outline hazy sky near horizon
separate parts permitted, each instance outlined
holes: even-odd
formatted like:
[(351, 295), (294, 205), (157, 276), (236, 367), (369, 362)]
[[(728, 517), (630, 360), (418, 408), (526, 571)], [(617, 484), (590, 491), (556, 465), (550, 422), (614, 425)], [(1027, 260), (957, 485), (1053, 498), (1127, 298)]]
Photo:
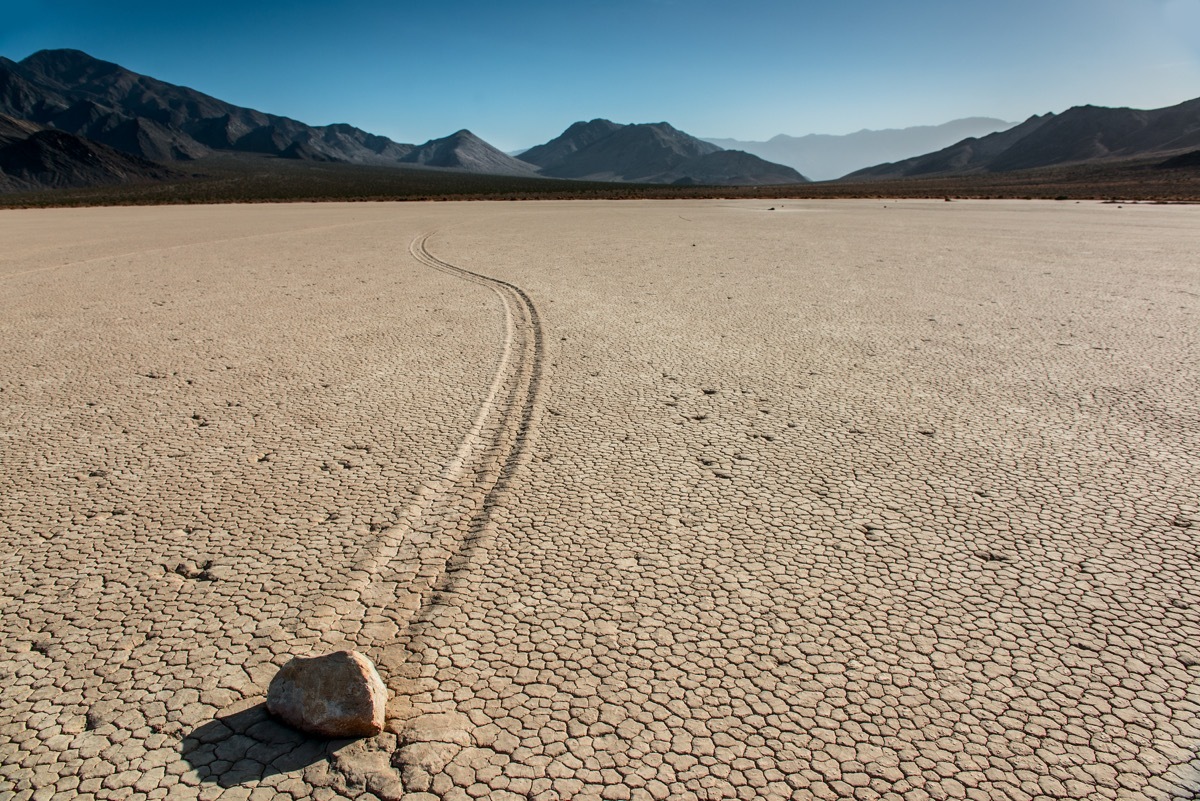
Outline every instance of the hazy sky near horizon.
[(666, 121), (694, 135), (748, 139), (934, 124), (965, 116), (992, 116), (1012, 121), (1081, 104), (1157, 108), (1200, 96), (1200, 0), (604, 0), (461, 0), (447, 4), (350, 0), (341, 3), (267, 0), (186, 4), (116, 0), (25, 0), (6, 10), (0, 33), (0, 55), (17, 60), (43, 48), (74, 48), (169, 82), (183, 84), (230, 102), (316, 124), (345, 122), (401, 141), (419, 143), (466, 127), (506, 151), (547, 141), (576, 120), (604, 117), (620, 122)]

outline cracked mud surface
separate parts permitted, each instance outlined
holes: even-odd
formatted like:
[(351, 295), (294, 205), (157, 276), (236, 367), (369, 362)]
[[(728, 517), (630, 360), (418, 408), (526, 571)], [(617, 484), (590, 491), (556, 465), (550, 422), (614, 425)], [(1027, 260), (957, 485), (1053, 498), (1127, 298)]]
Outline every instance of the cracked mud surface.
[[(0, 221), (0, 717), (0, 798), (209, 798), (1191, 798), (1200, 788), (1200, 544), (1199, 222), (1195, 208), (1008, 202), (708, 202), (406, 204), (8, 211)], [(289, 655), (346, 645), (372, 655), (394, 694), (385, 735), (356, 743), (310, 741), (267, 719), (260, 702), (270, 675)]]

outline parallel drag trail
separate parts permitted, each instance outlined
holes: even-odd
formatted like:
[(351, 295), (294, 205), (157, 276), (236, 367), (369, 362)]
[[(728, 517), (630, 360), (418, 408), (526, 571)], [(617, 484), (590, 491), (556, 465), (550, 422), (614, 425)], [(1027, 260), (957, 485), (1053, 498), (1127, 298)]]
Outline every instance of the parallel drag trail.
[(470, 495), (483, 498), (474, 509), (464, 538), (458, 542), (458, 547), (442, 564), (418, 612), (418, 618), (437, 602), (437, 594), (452, 591), (474, 562), (479, 546), (485, 545), (492, 532), (491, 514), (502, 502), (519, 468), (529, 461), (532, 445), (531, 438), (542, 379), (544, 342), (540, 319), (536, 307), (525, 291), (514, 284), (470, 271), (441, 260), (429, 253), (427, 243), (431, 233), (414, 238), (409, 250), (417, 260), (432, 268), (487, 287), (497, 294), (505, 308), (507, 334), (501, 366), (497, 371), (496, 381), (500, 381), (507, 369), (506, 398), (499, 403), (494, 388), (479, 415), (492, 417), (488, 442), (476, 461), (476, 479), (470, 487)]
[[(331, 741), (303, 778), (310, 788), (327, 787), (337, 792), (369, 788), (379, 797), (397, 797), (420, 784), (421, 765), (413, 764), (402, 747), (404, 730), (433, 725), (435, 734), (459, 744), (470, 741), (469, 720), (453, 714), (452, 704), (425, 702), (408, 679), (430, 653), (448, 609), (461, 615), (458, 592), (487, 555), (495, 533), (495, 512), (503, 508), (517, 473), (530, 460), (543, 374), (543, 336), (537, 308), (519, 286), (447, 263), (428, 252), (429, 233), (414, 238), (409, 252), (420, 264), (492, 290), (501, 301), (504, 314), (504, 338), (491, 382), (471, 426), (440, 474), (420, 487), (407, 507), (398, 513), (395, 523), (367, 537), (345, 579), (325, 584), (296, 610), (297, 614), (255, 632), (272, 643), (267, 647), (277, 658), (351, 647), (371, 654), (393, 697), (388, 709), (388, 730), (378, 737), (351, 742)], [(229, 753), (248, 756), (255, 747), (277, 748), (271, 729), (260, 735), (252, 728), (256, 717), (238, 718), (256, 708), (243, 706), (257, 699), (245, 697), (228, 707), (220, 719), (237, 737)], [(251, 673), (251, 696), (266, 688)], [(259, 663), (250, 669), (271, 668), (270, 663)], [(446, 730), (446, 720), (457, 722)]]
[[(426, 620), (475, 563), (493, 534), (492, 511), (502, 503), (518, 469), (531, 457), (531, 439), (543, 369), (543, 334), (536, 306), (521, 287), (447, 263), (428, 252), (429, 233), (416, 237), (409, 246), (412, 257), (430, 268), (491, 289), (503, 303), (506, 334), (491, 385), (471, 427), (439, 477), (423, 486), (395, 524), (378, 533), (356, 561), (350, 583), (333, 596), (324, 598), (307, 622), (308, 633), (332, 644), (349, 644), (375, 653), (383, 674), (405, 659), (416, 627)], [(359, 609), (355, 615), (339, 599)]]

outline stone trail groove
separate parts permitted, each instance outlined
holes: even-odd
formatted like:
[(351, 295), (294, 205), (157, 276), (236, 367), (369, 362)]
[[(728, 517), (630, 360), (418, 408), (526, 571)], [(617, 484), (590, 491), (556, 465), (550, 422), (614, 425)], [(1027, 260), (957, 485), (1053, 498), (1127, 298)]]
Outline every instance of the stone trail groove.
[[(468, 725), (441, 704), (432, 704), (420, 693), (421, 685), (405, 679), (414, 672), (405, 665), (421, 661), (424, 647), (437, 647), (421, 635), (452, 606), (454, 593), (478, 566), (494, 536), (493, 510), (502, 505), (518, 470), (529, 460), (543, 370), (543, 336), (538, 312), (531, 298), (519, 286), (447, 263), (428, 252), (431, 232), (416, 237), (409, 246), (412, 257), (428, 267), (491, 289), (503, 304), (505, 334), (493, 379), (470, 429), (438, 478), (422, 487), (395, 524), (383, 530), (360, 552), (350, 584), (336, 595), (350, 603), (325, 596), (303, 617), (305, 630), (297, 631), (302, 642), (318, 638), (330, 646), (351, 646), (371, 654), (394, 698), (388, 710), (388, 731), (411, 736), (469, 742)], [(325, 780), (313, 775), (314, 783), (342, 788), (365, 785), (386, 797), (401, 788), (393, 763), (412, 779), (406, 748), (394, 758), (388, 753), (397, 742), (391, 733), (375, 740), (360, 741), (331, 761), (332, 771)]]
[(347, 589), (360, 600), (357, 616), (325, 598), (321, 612), (310, 618), (309, 627), (329, 643), (350, 642), (363, 649), (387, 649), (437, 601), (439, 593), (450, 591), (467, 570), (490, 533), (489, 510), (501, 501), (518, 468), (528, 457), (542, 367), (542, 334), (537, 309), (526, 293), (515, 285), (457, 267), (433, 256), (428, 249), (429, 233), (412, 240), (411, 255), (424, 265), (491, 289), (503, 303), (506, 333), (493, 380), (470, 430), (437, 480), (424, 485), (396, 524), (380, 532), (358, 558), (354, 577)]

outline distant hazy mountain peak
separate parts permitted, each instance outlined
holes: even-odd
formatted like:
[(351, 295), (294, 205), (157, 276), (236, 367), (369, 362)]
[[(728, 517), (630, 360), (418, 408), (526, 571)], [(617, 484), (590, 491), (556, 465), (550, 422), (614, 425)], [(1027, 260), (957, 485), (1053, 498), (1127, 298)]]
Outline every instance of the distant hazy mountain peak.
[(877, 130), (865, 129), (846, 135), (814, 134), (799, 136), (779, 134), (764, 142), (714, 138), (705, 140), (725, 148), (741, 149), (769, 160), (790, 166), (817, 180), (829, 180), (869, 165), (898, 160), (947, 146), (966, 137), (984, 135), (1010, 127), (1012, 123), (985, 117), (968, 117), (937, 125)]
[(1015, 127), (978, 138), (968, 138), (941, 149), (894, 162), (880, 164), (857, 171), (846, 177), (856, 180), (885, 179), (924, 176), (942, 176), (1004, 172), (1154, 156), (1172, 156), (1200, 147), (1200, 102), (1199, 98), (1165, 108), (1144, 110), (1086, 105), (1073, 107), (1059, 114), (1034, 115)]

